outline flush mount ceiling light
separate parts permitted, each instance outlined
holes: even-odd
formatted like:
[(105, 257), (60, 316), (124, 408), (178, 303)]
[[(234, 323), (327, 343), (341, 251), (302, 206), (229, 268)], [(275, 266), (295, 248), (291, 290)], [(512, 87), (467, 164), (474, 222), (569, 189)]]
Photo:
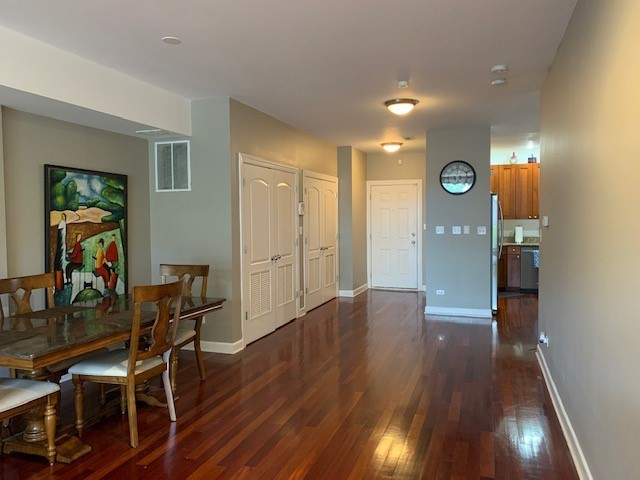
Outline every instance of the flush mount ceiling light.
[(506, 65), (495, 65), (491, 68), (491, 72), (494, 74), (503, 74), (507, 73), (508, 69), (508, 66)]
[(507, 79), (505, 78), (496, 78), (498, 79), (494, 79), (491, 83), (492, 86), (501, 86), (506, 84), (507, 83)]
[(391, 153), (395, 152), (399, 150), (403, 144), (400, 142), (386, 142), (381, 144), (382, 148), (386, 151), (390, 153)]
[(164, 36), (166, 37), (162, 37), (162, 41), (167, 44), (172, 45), (178, 45), (182, 43), (182, 42), (179, 38), (171, 36)]
[(420, 102), (414, 99), (404, 98), (398, 98), (385, 101), (384, 104), (391, 112), (397, 115), (403, 115), (407, 114), (414, 109), (415, 105)]

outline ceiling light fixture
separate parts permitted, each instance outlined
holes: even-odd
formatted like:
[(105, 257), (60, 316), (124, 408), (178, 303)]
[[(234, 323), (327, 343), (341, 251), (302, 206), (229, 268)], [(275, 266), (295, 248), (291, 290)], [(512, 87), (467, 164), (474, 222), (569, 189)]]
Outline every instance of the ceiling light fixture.
[(501, 86), (506, 84), (507, 83), (507, 79), (503, 78), (498, 78), (494, 80), (491, 83), (492, 86)]
[(494, 74), (504, 74), (508, 72), (508, 66), (506, 65), (495, 65), (491, 68), (491, 72)]
[(413, 110), (415, 106), (419, 101), (414, 99), (404, 98), (398, 98), (385, 101), (384, 104), (391, 112), (397, 115), (403, 115), (407, 114)]
[(390, 153), (392, 153), (396, 152), (400, 149), (403, 144), (400, 142), (386, 142), (381, 144), (382, 148), (386, 151)]
[(166, 37), (162, 37), (162, 41), (166, 44), (173, 45), (178, 45), (182, 43), (182, 42), (179, 38), (171, 36), (164, 36)]
[(531, 149), (535, 148), (535, 145), (533, 141), (531, 140), (529, 140), (526, 146), (527, 149)]

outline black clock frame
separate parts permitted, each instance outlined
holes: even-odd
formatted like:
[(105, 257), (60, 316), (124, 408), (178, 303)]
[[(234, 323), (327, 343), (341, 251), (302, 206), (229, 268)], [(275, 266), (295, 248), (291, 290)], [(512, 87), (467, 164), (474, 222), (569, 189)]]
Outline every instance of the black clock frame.
[[(471, 164), (463, 160), (455, 160), (446, 164), (442, 169), (439, 175), (439, 182), (444, 191), (452, 195), (462, 195), (467, 193), (472, 190), (476, 183), (477, 177), (475, 170)], [(455, 163), (462, 163), (469, 167), (473, 174), (473, 181), (469, 189), (465, 191), (461, 192), (452, 192), (446, 189), (442, 181), (442, 177), (443, 173), (448, 167)]]

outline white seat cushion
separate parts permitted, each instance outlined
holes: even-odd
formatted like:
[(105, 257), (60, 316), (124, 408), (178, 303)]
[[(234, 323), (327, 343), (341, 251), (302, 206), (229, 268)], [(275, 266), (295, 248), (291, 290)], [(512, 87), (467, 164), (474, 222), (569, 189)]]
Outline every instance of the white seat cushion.
[[(69, 369), (69, 373), (73, 375), (86, 375), (105, 376), (126, 377), (129, 360), (129, 349), (122, 349), (95, 356), (91, 358), (75, 364)], [(138, 374), (162, 364), (163, 362), (162, 358), (158, 356), (143, 360), (136, 363), (135, 373)]]
[(0, 411), (6, 411), (20, 406), (42, 397), (52, 394), (60, 390), (59, 384), (49, 382), (23, 379), (14, 379), (0, 378)]
[(189, 327), (180, 327), (180, 325), (177, 329), (174, 344), (180, 344), (194, 337), (195, 337), (196, 333), (194, 329)]
[(102, 348), (92, 352), (88, 352), (84, 354), (72, 357), (66, 359), (56, 363), (48, 366), (47, 370), (54, 373), (59, 372), (66, 370), (75, 364), (79, 362), (90, 358), (97, 355), (110, 351), (106, 348)]

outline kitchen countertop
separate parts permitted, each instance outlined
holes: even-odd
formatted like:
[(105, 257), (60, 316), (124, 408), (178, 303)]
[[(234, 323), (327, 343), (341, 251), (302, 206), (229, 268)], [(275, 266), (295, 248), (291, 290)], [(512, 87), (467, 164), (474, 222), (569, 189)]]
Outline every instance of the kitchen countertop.
[(522, 243), (516, 243), (513, 237), (505, 237), (503, 242), (503, 246), (532, 246), (539, 247), (539, 237), (524, 237)]

